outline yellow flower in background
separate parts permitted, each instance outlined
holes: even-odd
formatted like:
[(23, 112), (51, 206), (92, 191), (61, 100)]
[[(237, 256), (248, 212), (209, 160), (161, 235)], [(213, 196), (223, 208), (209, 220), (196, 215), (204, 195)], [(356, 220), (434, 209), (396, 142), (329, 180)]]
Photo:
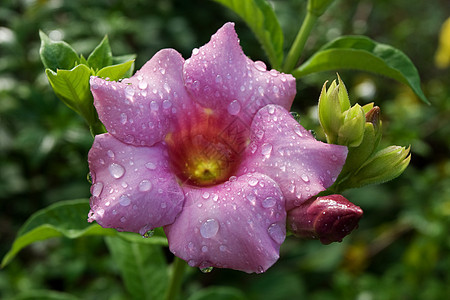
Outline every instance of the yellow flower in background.
[(439, 45), (435, 55), (435, 65), (440, 68), (447, 68), (450, 64), (450, 17), (442, 24), (439, 40)]

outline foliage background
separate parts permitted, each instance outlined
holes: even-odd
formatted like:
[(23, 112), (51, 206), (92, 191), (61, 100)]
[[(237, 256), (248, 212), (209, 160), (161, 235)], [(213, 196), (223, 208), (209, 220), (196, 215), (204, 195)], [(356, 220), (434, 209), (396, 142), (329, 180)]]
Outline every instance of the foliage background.
[[(365, 210), (360, 227), (342, 242), (324, 246), (317, 241), (302, 241), (291, 237), (282, 245), (280, 261), (263, 275), (248, 275), (237, 271), (217, 269), (207, 275), (191, 268), (182, 287), (185, 297), (202, 288), (214, 286), (230, 287), (230, 295), (254, 299), (286, 299), (290, 297), (310, 299), (443, 299), (450, 294), (450, 74), (449, 69), (439, 69), (433, 64), (441, 24), (450, 16), (450, 5), (447, 0), (423, 1), (395, 0), (338, 0), (320, 19), (307, 44), (304, 59), (329, 40), (344, 34), (364, 34), (377, 41), (389, 44), (404, 51), (416, 65), (421, 75), (424, 91), (433, 105), (423, 105), (408, 88), (390, 80), (358, 72), (339, 72), (349, 90), (351, 101), (363, 104), (373, 101), (381, 107), (386, 144), (411, 145), (413, 157), (410, 166), (400, 178), (386, 184), (348, 191), (345, 196)], [(227, 21), (234, 21), (245, 53), (253, 59), (267, 61), (249, 29), (236, 15), (212, 1), (191, 0), (126, 0), (73, 1), (55, 0), (3, 0), (0, 8), (0, 257), (7, 252), (20, 225), (34, 212), (60, 200), (89, 197), (86, 156), (92, 142), (89, 131), (81, 119), (62, 104), (52, 92), (39, 59), (39, 28), (53, 39), (63, 39), (87, 56), (107, 33), (114, 55), (137, 53), (136, 68), (140, 67), (161, 48), (175, 48), (187, 59), (193, 49), (206, 43), (214, 32)], [(36, 290), (54, 290), (53, 294), (43, 293), (56, 299), (72, 299), (72, 295), (81, 299), (123, 299), (127, 298), (118, 270), (101, 238), (90, 237), (75, 240), (55, 239), (37, 243), (23, 250), (13, 262), (0, 272), (0, 299), (37, 297)], [(332, 71), (306, 77), (298, 83), (298, 95), (293, 109), (301, 114), (304, 127), (316, 130), (320, 139), (315, 109), (322, 84), (337, 77)], [(302, 21), (306, 0), (279, 0), (272, 2), (286, 36), (286, 48), (291, 44)]]

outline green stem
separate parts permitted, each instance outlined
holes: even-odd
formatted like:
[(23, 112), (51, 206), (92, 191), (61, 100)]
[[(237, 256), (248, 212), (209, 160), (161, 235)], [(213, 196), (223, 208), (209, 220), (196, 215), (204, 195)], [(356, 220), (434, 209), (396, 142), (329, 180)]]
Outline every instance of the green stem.
[(306, 16), (299, 31), (291, 48), (287, 56), (283, 69), (284, 73), (291, 73), (294, 68), (299, 60), (303, 50), (306, 42), (310, 34), (310, 33), (318, 18), (319, 17), (309, 11), (308, 11)]
[(183, 277), (186, 266), (186, 263), (181, 259), (177, 257), (176, 256), (173, 262), (170, 279), (168, 289), (166, 295), (166, 300), (176, 300), (180, 290)]

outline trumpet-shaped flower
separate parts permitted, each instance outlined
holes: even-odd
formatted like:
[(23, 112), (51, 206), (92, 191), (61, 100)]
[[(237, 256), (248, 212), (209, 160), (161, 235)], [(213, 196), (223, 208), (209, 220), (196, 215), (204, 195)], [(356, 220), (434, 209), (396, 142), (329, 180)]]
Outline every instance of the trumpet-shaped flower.
[(312, 135), (293, 119), (288, 111), (296, 93), (295, 78), (269, 69), (261, 62), (254, 62), (244, 55), (232, 23), (226, 23), (205, 46), (193, 50), (191, 58), (184, 60), (179, 53), (172, 49), (161, 50), (132, 77), (118, 82), (112, 82), (95, 77), (91, 77), (91, 89), (98, 114), (109, 133), (96, 136), (88, 158), (92, 178), (90, 222), (97, 221), (101, 226), (144, 234), (153, 228), (163, 226), (172, 252), (192, 266), (229, 268), (250, 272), (264, 272), (278, 259), (280, 246), (285, 239), (286, 211), (297, 206), (332, 184), (342, 168), (347, 154), (346, 147), (326, 144), (315, 140)]

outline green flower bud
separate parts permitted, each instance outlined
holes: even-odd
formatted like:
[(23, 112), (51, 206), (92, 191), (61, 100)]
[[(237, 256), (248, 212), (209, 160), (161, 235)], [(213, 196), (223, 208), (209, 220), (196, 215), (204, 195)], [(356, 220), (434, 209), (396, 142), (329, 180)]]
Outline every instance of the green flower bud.
[(337, 86), (334, 80), (327, 91), (326, 86), (327, 82), (324, 83), (321, 94), (319, 98), (318, 110), (320, 123), (327, 137), (328, 143), (337, 143), (338, 131), (341, 126), (343, 121), (343, 117), (341, 107), (339, 103)]
[(408, 148), (397, 146), (390, 146), (377, 152), (353, 175), (348, 184), (351, 187), (358, 187), (369, 184), (382, 183), (393, 179), (397, 177), (405, 170), (409, 163), (411, 158), (410, 153), (410, 148)]
[(343, 123), (339, 129), (338, 136), (338, 145), (344, 145), (350, 147), (356, 147), (360, 145), (362, 141), (364, 136), (366, 119), (365, 116), (364, 111), (360, 105), (358, 103), (343, 113)]

